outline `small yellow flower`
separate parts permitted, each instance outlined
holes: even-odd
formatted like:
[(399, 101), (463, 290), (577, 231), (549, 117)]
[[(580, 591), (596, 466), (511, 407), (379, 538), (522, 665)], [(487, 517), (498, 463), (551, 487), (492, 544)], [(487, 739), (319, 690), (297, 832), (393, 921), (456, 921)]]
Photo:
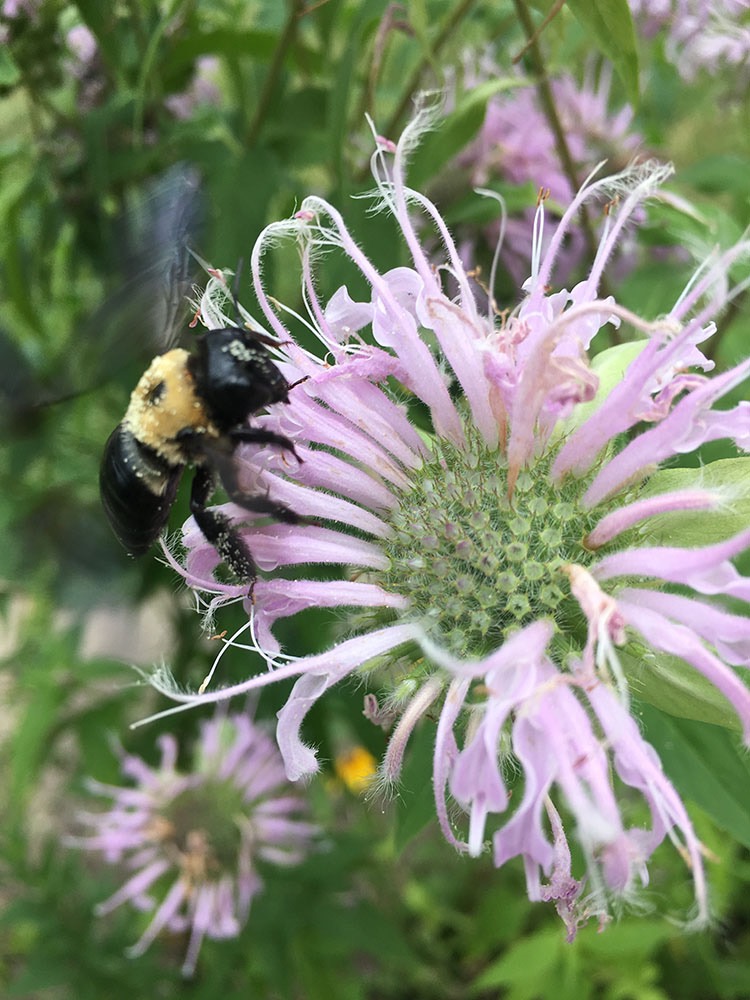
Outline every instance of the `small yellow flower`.
[(377, 770), (377, 761), (367, 749), (361, 746), (356, 746), (335, 757), (334, 765), (335, 771), (338, 777), (350, 791), (356, 794), (361, 794), (366, 791), (374, 777)]

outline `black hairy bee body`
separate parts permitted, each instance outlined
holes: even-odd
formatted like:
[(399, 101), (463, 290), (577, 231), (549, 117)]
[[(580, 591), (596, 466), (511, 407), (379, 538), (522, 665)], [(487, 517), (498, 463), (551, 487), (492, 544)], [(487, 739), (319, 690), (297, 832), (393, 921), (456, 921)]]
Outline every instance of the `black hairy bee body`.
[(223, 513), (206, 508), (218, 478), (232, 501), (247, 509), (290, 523), (300, 522), (297, 513), (263, 495), (247, 494), (239, 484), (236, 451), (243, 442), (270, 444), (294, 452), (292, 441), (282, 435), (248, 425), (247, 418), (269, 405), (288, 402), (289, 385), (258, 336), (236, 327), (210, 330), (198, 337), (193, 353), (178, 347), (154, 358), (134, 389), (124, 419), (115, 429), (106, 443), (100, 470), (100, 490), (104, 509), (113, 531), (131, 556), (144, 555), (164, 530), (185, 468), (195, 467), (189, 506), (198, 526), (232, 572), (241, 579), (253, 583), (258, 572), (245, 542)]

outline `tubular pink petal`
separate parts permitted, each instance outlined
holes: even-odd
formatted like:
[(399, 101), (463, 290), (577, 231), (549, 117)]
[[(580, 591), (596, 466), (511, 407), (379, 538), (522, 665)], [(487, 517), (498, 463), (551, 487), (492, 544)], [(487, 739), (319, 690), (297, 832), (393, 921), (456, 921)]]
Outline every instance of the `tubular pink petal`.
[(436, 370), (434, 360), (427, 346), (419, 336), (416, 322), (412, 316), (402, 309), (398, 322), (384, 309), (380, 300), (374, 299), (375, 312), (372, 327), (373, 335), (381, 345), (394, 349), (402, 361), (408, 374), (406, 384), (430, 409), (435, 428), (438, 433), (460, 446), (464, 443), (464, 434), (459, 417), (440, 372)]
[(433, 762), (433, 786), (438, 820), (445, 839), (457, 850), (464, 853), (468, 848), (468, 844), (457, 839), (454, 835), (448, 814), (446, 792), (450, 772), (459, 751), (454, 734), (454, 725), (464, 705), (472, 678), (466, 678), (455, 678), (450, 682), (439, 718), (436, 735)]
[(260, 568), (265, 571), (275, 570), (281, 566), (296, 565), (311, 563), (338, 563), (382, 569), (388, 567), (388, 559), (379, 548), (372, 544), (334, 530), (313, 525), (290, 525), (279, 523), (255, 529), (247, 533), (246, 540), (254, 558)]
[(278, 619), (292, 616), (302, 610), (313, 607), (388, 607), (404, 610), (408, 605), (408, 600), (400, 595), (389, 593), (376, 585), (351, 581), (279, 580), (259, 580), (255, 589), (255, 617), (258, 639), (262, 648), (276, 651), (277, 645), (270, 632)]
[(298, 396), (287, 407), (283, 417), (288, 421), (297, 421), (300, 427), (304, 428), (307, 440), (330, 447), (350, 457), (372, 471), (402, 488), (409, 484), (405, 474), (381, 445), (377, 444), (352, 423), (308, 397)]
[(406, 746), (416, 725), (440, 695), (444, 685), (442, 678), (433, 674), (410, 699), (391, 735), (381, 766), (380, 772), (385, 782), (392, 783), (399, 780)]
[(390, 531), (389, 526), (380, 518), (355, 504), (265, 472), (263, 482), (269, 485), (271, 494), (276, 502), (280, 502), (295, 511), (305, 511), (305, 518), (321, 518), (347, 525), (379, 538), (387, 536)]
[(490, 401), (490, 384), (484, 373), (480, 360), (479, 352), (486, 340), (486, 332), (457, 306), (443, 296), (428, 296), (424, 301), (425, 326), (434, 332), (445, 356), (461, 386), (471, 409), (473, 419), (489, 448), (496, 448), (498, 441), (498, 426)]
[(187, 887), (179, 878), (171, 887), (164, 899), (156, 911), (148, 927), (137, 942), (127, 949), (127, 954), (132, 957), (137, 957), (143, 954), (153, 942), (161, 931), (172, 921), (186, 897)]
[(727, 541), (700, 548), (680, 548), (663, 546), (636, 548), (604, 557), (592, 567), (592, 573), (600, 581), (611, 579), (621, 576), (641, 576), (659, 578), (670, 582), (683, 584), (705, 594), (726, 593), (750, 601), (750, 581), (740, 576), (728, 560), (750, 547), (750, 530), (740, 533)]
[(705, 648), (697, 635), (691, 628), (675, 624), (656, 612), (641, 606), (620, 602), (621, 611), (627, 622), (640, 633), (654, 648), (679, 657), (703, 674), (725, 697), (737, 714), (743, 729), (743, 737), (746, 744), (750, 744), (750, 691), (730, 668)]
[(677, 404), (671, 414), (654, 427), (643, 432), (606, 463), (584, 495), (584, 501), (589, 506), (594, 506), (645, 469), (677, 454), (694, 451), (700, 444), (722, 437), (731, 437), (741, 446), (746, 443), (750, 450), (750, 404), (739, 405), (734, 411), (713, 413), (708, 412), (713, 403), (745, 379), (750, 371), (750, 359), (725, 374), (714, 378), (690, 393)]
[(381, 390), (364, 379), (341, 378), (316, 387), (318, 398), (349, 423), (353, 424), (408, 468), (415, 468), (421, 465), (421, 456), (424, 452), (424, 446), (407, 419), (397, 405), (385, 397)]
[(577, 903), (583, 888), (583, 883), (573, 878), (571, 872), (571, 853), (560, 815), (548, 796), (545, 800), (545, 806), (553, 838), (553, 856), (549, 884), (541, 888), (540, 898), (546, 901), (554, 901), (558, 914), (566, 925), (567, 932), (566, 939), (569, 944), (574, 940), (582, 918), (586, 917)]
[(644, 606), (689, 627), (714, 647), (719, 655), (728, 662), (740, 666), (750, 666), (750, 618), (733, 614), (699, 600), (652, 590), (626, 588), (619, 593), (618, 598), (631, 604)]
[(620, 382), (614, 386), (600, 407), (574, 431), (560, 449), (552, 467), (553, 479), (560, 481), (568, 471), (580, 476), (589, 469), (597, 456), (610, 441), (639, 423), (652, 397), (664, 384), (671, 382), (677, 372), (688, 365), (698, 363), (698, 359), (686, 360), (696, 344), (709, 335), (692, 322), (675, 336), (667, 340), (668, 331), (664, 323), (658, 326), (650, 340), (627, 368)]
[(667, 833), (675, 840), (674, 827), (680, 831), (684, 839), (684, 855), (689, 864), (694, 882), (700, 922), (706, 923), (709, 915), (706, 882), (702, 859), (702, 849), (680, 797), (664, 774), (658, 757), (651, 746), (644, 741), (636, 722), (603, 684), (587, 689), (587, 694), (614, 752), (615, 767), (621, 779), (641, 792), (649, 803), (654, 821), (654, 836), (646, 849), (649, 855)]
[(138, 872), (125, 883), (121, 888), (105, 901), (97, 905), (96, 914), (101, 915), (108, 914), (123, 903), (141, 895), (152, 886), (155, 881), (169, 869), (169, 864), (161, 858), (154, 861), (147, 867)]
[(325, 451), (300, 448), (299, 453), (304, 462), (295, 473), (295, 479), (305, 485), (345, 496), (358, 505), (371, 510), (391, 510), (399, 504), (393, 493), (379, 480), (362, 468)]
[(417, 626), (410, 624), (385, 628), (364, 636), (348, 640), (332, 648), (329, 652), (295, 663), (296, 672), (302, 675), (295, 685), (285, 705), (278, 713), (277, 742), (284, 758), (288, 778), (293, 781), (312, 774), (318, 770), (317, 756), (313, 749), (302, 743), (299, 731), (307, 712), (325, 691), (371, 659), (380, 656), (405, 643), (415, 641), (420, 633)]
[(720, 496), (707, 490), (689, 489), (662, 494), (630, 503), (604, 516), (586, 538), (584, 543), (587, 548), (594, 549), (601, 547), (625, 531), (644, 520), (667, 513), (696, 510), (710, 510), (718, 508), (722, 502)]
[(459, 419), (433, 358), (419, 335), (414, 321), (391, 294), (388, 284), (378, 273), (348, 234), (340, 214), (329, 204), (318, 198), (307, 198), (303, 203), (303, 210), (320, 211), (328, 215), (333, 221), (344, 249), (358, 267), (373, 289), (374, 317), (372, 327), (376, 340), (385, 346), (394, 347), (405, 366), (414, 390), (431, 409), (436, 427), (442, 433), (459, 443), (463, 437)]

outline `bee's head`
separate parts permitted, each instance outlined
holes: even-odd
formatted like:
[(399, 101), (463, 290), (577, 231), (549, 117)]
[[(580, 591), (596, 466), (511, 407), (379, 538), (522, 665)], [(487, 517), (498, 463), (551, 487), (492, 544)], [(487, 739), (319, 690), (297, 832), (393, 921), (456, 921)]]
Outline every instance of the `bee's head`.
[(248, 416), (273, 403), (288, 401), (288, 384), (272, 359), (268, 350), (251, 332), (232, 327), (210, 330), (197, 338), (195, 353), (189, 358), (189, 369), (195, 380), (197, 392), (206, 405), (214, 421), (221, 430), (244, 423)]

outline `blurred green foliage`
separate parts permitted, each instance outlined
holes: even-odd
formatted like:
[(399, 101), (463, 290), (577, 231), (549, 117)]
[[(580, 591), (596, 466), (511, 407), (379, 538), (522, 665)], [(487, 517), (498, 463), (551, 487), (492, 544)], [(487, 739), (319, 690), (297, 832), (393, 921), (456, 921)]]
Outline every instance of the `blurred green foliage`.
[[(215, 650), (170, 572), (154, 556), (131, 564), (112, 539), (99, 508), (97, 479), (102, 443), (121, 418), (131, 387), (160, 342), (152, 306), (174, 258), (156, 225), (170, 203), (169, 180), (179, 164), (201, 176), (205, 221), (189, 234), (195, 249), (217, 265), (235, 267), (266, 223), (288, 215), (312, 191), (340, 205), (371, 259), (387, 268), (399, 265), (390, 230), (350, 196), (366, 187), (372, 141), (366, 113), (382, 134), (396, 139), (421, 88), (446, 88), (467, 52), (492, 48), (502, 76), (456, 98), (443, 128), (429, 136), (414, 162), (413, 182), (440, 191), (440, 172), (477, 132), (488, 100), (518, 85), (511, 59), (525, 45), (516, 5), (477, 0), (420, 0), (402, 5), (379, 0), (176, 0), (166, 1), (4, 3), (0, 20), (6, 43), (0, 57), (0, 255), (3, 310), (0, 322), (0, 415), (3, 419), (0, 584), (4, 662), (2, 693), (0, 995), (41, 1000), (202, 997), (332, 1000), (435, 998), (729, 1000), (750, 996), (750, 815), (747, 810), (747, 768), (725, 731), (644, 711), (642, 719), (682, 793), (699, 808), (702, 840), (717, 854), (710, 871), (717, 919), (713, 932), (690, 937), (656, 913), (624, 917), (600, 936), (590, 926), (569, 946), (554, 913), (529, 906), (520, 869), (458, 858), (438, 835), (429, 784), (430, 733), (419, 734), (397, 800), (363, 802), (326, 774), (311, 790), (316, 816), (327, 832), (326, 849), (297, 869), (270, 872), (244, 931), (235, 941), (205, 943), (196, 978), (184, 983), (178, 974), (184, 943), (165, 938), (143, 958), (129, 961), (122, 952), (141, 933), (140, 917), (126, 908), (101, 921), (92, 910), (118, 883), (112, 871), (60, 845), (83, 802), (82, 777), (119, 780), (111, 739), (152, 760), (155, 728), (128, 730), (129, 723), (156, 708), (156, 697), (121, 660), (137, 659), (140, 634), (118, 644), (105, 618), (90, 656), (81, 653), (95, 611), (116, 609), (127, 617), (159, 600), (156, 630), (181, 681), (199, 683)], [(696, 218), (665, 203), (650, 215), (643, 239), (677, 244), (731, 242), (750, 222), (748, 99), (728, 73), (686, 87), (657, 42), (635, 44), (625, 0), (596, 4), (579, 1), (561, 10), (541, 40), (550, 75), (605, 57), (615, 61), (614, 106), (635, 95), (640, 78), (638, 126), (654, 151), (678, 164), (673, 190), (698, 206)], [(349, 743), (382, 753), (384, 736), (361, 717), (361, 692), (344, 689), (311, 713), (308, 732), (330, 762)], [(618, 286), (618, 299), (655, 314), (675, 300), (690, 269), (671, 260), (638, 268)], [(689, 903), (688, 874), (676, 852), (660, 851), (645, 901), (660, 913), (684, 912)], [(750, 327), (742, 301), (725, 317), (717, 358), (726, 364), (746, 352)], [(331, 621), (308, 614), (278, 630), (298, 648), (321, 649)], [(299, 301), (296, 279), (280, 253), (268, 258), (268, 282), (286, 303)], [(493, 206), (469, 193), (445, 206), (450, 221), (480, 224)], [(225, 680), (252, 672), (252, 658), (229, 654), (222, 662)], [(535, 192), (499, 181), (509, 207), (534, 201)], [(283, 702), (285, 690), (268, 690), (259, 713), (270, 717)], [(187, 739), (197, 720), (183, 713), (169, 727)], [(173, 528), (187, 516), (183, 500), (174, 510)], [(536, 24), (552, 5), (534, 3)], [(89, 48), (76, 55), (74, 29)], [(210, 76), (202, 99), (195, 77)], [(246, 278), (240, 298), (253, 307)], [(329, 292), (345, 278), (333, 272)], [(229, 609), (219, 627), (233, 628)]]

